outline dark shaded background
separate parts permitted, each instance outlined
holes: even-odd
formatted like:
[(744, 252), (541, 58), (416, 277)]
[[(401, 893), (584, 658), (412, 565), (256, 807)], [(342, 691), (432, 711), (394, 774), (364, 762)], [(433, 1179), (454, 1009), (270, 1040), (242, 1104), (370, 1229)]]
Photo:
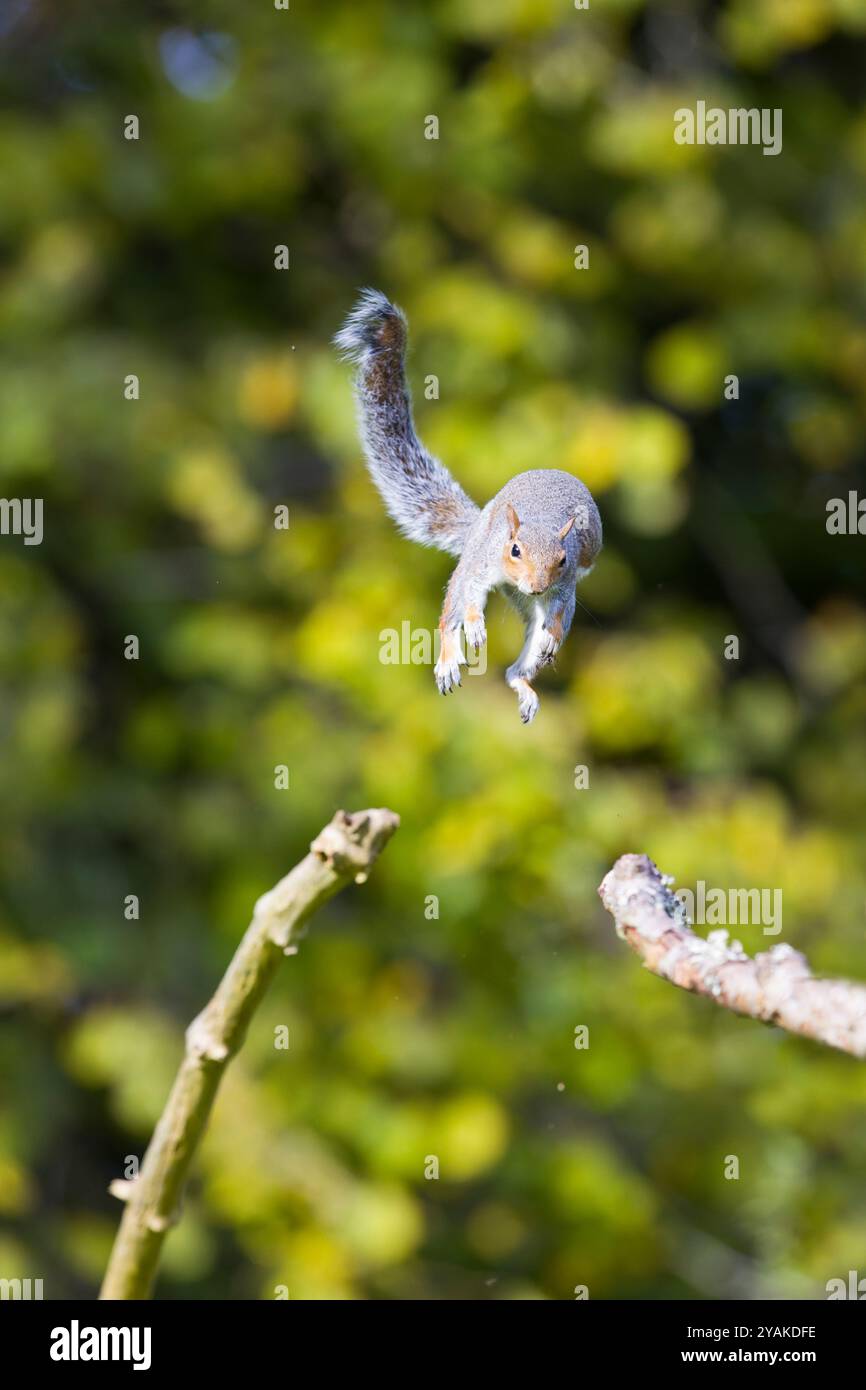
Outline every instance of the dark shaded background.
[[(641, 972), (596, 902), (597, 881), (622, 850), (645, 849), (681, 884), (782, 889), (784, 934), (823, 971), (865, 978), (866, 660), (862, 537), (826, 534), (826, 501), (861, 485), (866, 371), (866, 4), (859, 0), (733, 0), (726, 4), (500, 0), (262, 5), (129, 3), (119, 7), (0, 0), (0, 491), (45, 500), (45, 543), (0, 537), (0, 823), (3, 829), (0, 898), (0, 1277), (44, 1277), (46, 1298), (94, 1295), (119, 1213), (105, 1188), (144, 1147), (179, 1057), (183, 1029), (210, 993), (260, 894), (291, 865), (337, 806), (393, 805), (404, 825), (369, 884), (331, 904), (266, 1001), (221, 1096), (158, 1287), (162, 1298), (359, 1298), (568, 1299), (584, 1283), (593, 1298), (823, 1297), (827, 1279), (866, 1269), (864, 1074), (858, 1063), (717, 1011)], [(533, 726), (524, 730), (501, 676), (520, 639), (515, 616), (493, 599), (488, 672), (442, 702), (427, 667), (379, 661), (382, 630), (435, 625), (449, 561), (396, 537), (358, 459), (348, 375), (328, 343), (362, 283), (384, 288), (410, 313), (419, 428), (479, 501), (526, 466), (571, 468), (595, 491), (607, 544)], [(675, 145), (672, 112), (696, 102), (783, 108), (784, 152)], [(757, 925), (736, 930), (749, 951), (770, 945)], [(291, 270), (273, 269), (274, 245), (290, 246)], [(290, 504), (289, 532), (272, 527), (277, 504)], [(726, 635), (740, 636), (740, 660), (723, 659)], [(590, 269), (573, 269), (573, 247), (586, 242)], [(140, 376), (140, 400), (123, 399), (127, 374)], [(740, 400), (722, 398), (727, 374), (739, 375)], [(129, 113), (140, 117), (140, 140), (122, 138)], [(290, 790), (274, 790), (276, 765), (289, 766)], [(125, 920), (126, 895), (140, 896), (140, 920)], [(290, 1050), (273, 1048), (277, 1025), (290, 1026)], [(422, 399), (427, 375), (439, 376), (439, 400)], [(140, 660), (123, 659), (127, 635), (139, 636)], [(439, 116), (440, 140), (424, 140), (427, 115)]]

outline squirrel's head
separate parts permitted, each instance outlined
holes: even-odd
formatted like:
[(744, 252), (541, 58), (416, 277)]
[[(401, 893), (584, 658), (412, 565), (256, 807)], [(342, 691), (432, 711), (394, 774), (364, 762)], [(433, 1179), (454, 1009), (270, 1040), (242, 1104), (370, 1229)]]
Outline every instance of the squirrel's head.
[(575, 516), (571, 517), (559, 531), (552, 531), (547, 527), (521, 523), (513, 506), (508, 503), (507, 512), (510, 533), (503, 550), (503, 569), (510, 582), (523, 593), (528, 595), (545, 593), (561, 576), (567, 564), (567, 555), (564, 542), (575, 523)]

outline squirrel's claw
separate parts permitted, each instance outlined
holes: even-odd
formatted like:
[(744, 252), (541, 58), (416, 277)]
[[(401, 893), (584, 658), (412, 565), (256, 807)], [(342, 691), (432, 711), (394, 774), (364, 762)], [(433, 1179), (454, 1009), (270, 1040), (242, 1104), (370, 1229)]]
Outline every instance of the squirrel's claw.
[(440, 659), (434, 668), (434, 676), (438, 688), (441, 694), (446, 695), (462, 684), (458, 662), (454, 662), (443, 665)]

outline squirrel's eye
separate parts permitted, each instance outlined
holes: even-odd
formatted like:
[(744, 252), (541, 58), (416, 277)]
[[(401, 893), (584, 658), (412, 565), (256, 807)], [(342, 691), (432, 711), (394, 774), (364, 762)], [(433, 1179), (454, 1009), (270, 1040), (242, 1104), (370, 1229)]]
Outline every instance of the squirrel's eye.
[(521, 553), (518, 544), (513, 544), (511, 551), (511, 555), (515, 558), (520, 558)]
[(566, 555), (564, 554), (560, 557), (559, 564), (560, 567), (564, 566), (566, 562)]

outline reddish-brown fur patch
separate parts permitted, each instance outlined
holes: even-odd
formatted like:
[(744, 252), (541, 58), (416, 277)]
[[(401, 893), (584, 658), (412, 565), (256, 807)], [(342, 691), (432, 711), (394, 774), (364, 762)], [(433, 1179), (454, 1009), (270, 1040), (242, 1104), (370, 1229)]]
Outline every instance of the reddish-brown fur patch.
[(557, 643), (561, 642), (563, 638), (563, 633), (562, 612), (549, 613), (545, 621), (545, 626)]
[(375, 331), (378, 342), (381, 347), (401, 350), (405, 340), (405, 327), (402, 320), (394, 313), (384, 315)]
[(441, 643), (440, 648), (440, 659), (443, 664), (451, 664), (459, 654), (459, 629), (448, 629), (440, 622)]

